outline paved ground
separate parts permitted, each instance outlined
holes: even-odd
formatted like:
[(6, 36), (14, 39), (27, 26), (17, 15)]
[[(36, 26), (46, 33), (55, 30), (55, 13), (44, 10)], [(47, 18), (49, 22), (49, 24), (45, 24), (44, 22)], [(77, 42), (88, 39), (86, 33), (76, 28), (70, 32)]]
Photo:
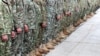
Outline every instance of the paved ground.
[(60, 44), (57, 46), (56, 47), (54, 50), (50, 50), (52, 51), (45, 56), (100, 56), (100, 14), (99, 9), (97, 13), (96, 11), (97, 14), (95, 15), (90, 19), (86, 22), (82, 24), (78, 29), (77, 27), (77, 30), (72, 33), (69, 37)]

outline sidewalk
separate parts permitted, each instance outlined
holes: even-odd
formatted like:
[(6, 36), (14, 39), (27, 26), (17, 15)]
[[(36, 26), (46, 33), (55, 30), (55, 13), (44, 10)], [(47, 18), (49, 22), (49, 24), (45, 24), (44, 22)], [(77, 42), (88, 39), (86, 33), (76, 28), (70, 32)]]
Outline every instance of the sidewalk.
[(59, 45), (54, 48), (56, 49), (49, 51), (51, 52), (46, 55), (47, 56), (100, 56), (100, 11), (96, 12), (97, 14), (92, 17), (92, 18), (88, 20), (84, 23), (81, 25), (80, 26), (80, 27), (75, 30), (77, 31), (75, 31), (65, 40), (60, 44)]

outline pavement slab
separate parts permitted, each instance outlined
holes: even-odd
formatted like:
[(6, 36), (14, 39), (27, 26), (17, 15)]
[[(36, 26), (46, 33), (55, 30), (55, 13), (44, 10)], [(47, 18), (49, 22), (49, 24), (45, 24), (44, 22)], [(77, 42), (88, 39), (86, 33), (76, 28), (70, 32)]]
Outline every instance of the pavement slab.
[(78, 27), (77, 28), (74, 32), (61, 43), (55, 47), (55, 49), (50, 51), (46, 56), (100, 56), (100, 10), (99, 8), (96, 12), (96, 13), (93, 17), (89, 19), (85, 22), (83, 23)]

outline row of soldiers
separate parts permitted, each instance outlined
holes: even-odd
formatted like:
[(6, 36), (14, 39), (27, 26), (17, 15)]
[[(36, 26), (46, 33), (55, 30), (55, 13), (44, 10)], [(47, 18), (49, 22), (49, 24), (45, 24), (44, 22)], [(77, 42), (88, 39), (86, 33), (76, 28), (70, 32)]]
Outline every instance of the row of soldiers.
[(40, 45), (45, 44), (49, 41), (55, 39), (57, 34), (64, 29), (66, 29), (68, 26), (73, 25), (81, 18), (82, 19), (84, 15), (91, 13), (89, 12), (94, 12), (95, 10), (99, 5), (100, 1), (98, 0), (2, 0), (2, 2), (0, 2), (0, 37), (0, 56), (24, 56), (31, 51), (39, 47)]

